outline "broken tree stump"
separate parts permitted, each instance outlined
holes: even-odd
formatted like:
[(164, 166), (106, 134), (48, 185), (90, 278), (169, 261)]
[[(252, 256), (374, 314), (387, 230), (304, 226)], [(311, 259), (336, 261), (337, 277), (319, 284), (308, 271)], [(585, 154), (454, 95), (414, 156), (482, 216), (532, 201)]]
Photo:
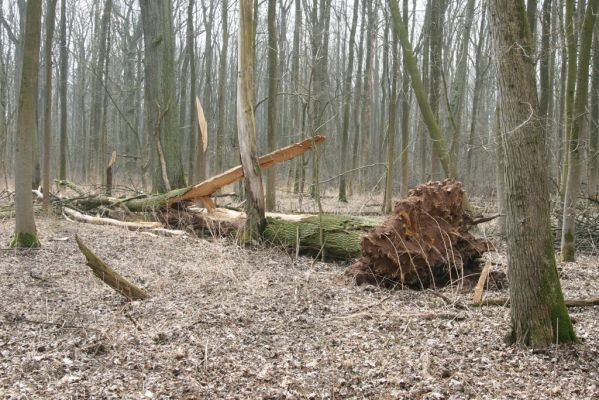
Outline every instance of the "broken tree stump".
[(460, 182), (453, 180), (446, 180), (442, 182), (431, 182), (418, 186), (411, 190), (407, 198), (396, 202), (392, 213), (386, 221), (363, 238), (361, 243), (362, 257), (345, 272), (343, 280), (352, 281), (357, 284), (368, 283), (387, 286), (405, 286), (415, 288), (427, 288), (445, 284), (450, 281), (456, 280), (472, 273), (480, 273), (479, 257), (493, 246), (487, 239), (476, 238), (468, 231), (473, 225), (490, 220), (487, 218), (474, 219), (463, 207), (464, 192)]
[(147, 298), (150, 296), (144, 290), (138, 287), (116, 272), (89, 249), (76, 234), (75, 239), (80, 250), (87, 260), (87, 264), (98, 278), (119, 293), (124, 296), (129, 300), (142, 300)]

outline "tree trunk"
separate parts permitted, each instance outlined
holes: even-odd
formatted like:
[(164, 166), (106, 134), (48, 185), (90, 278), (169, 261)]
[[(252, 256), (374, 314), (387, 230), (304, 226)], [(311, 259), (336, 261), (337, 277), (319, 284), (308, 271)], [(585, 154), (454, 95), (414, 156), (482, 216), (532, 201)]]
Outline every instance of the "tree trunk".
[(580, 191), (583, 150), (584, 146), (580, 139), (587, 116), (588, 85), (591, 48), (594, 24), (597, 18), (596, 14), (599, 10), (599, 0), (591, 0), (588, 2), (580, 37), (580, 50), (578, 63), (575, 99), (569, 144), (569, 155), (567, 175), (567, 183), (565, 188), (563, 217), (562, 228), (561, 257), (563, 261), (575, 261), (575, 245), (576, 203)]
[(229, 35), (228, 28), (228, 0), (222, 0), (221, 6), (222, 10), (221, 18), (222, 20), (222, 40), (219, 64), (218, 87), (218, 126), (216, 135), (216, 168), (218, 172), (223, 171), (223, 144), (225, 140), (225, 117), (226, 107), (225, 103), (226, 89), (225, 85), (226, 81), (226, 72)]
[(10, 244), (11, 247), (39, 247), (40, 243), (37, 237), (31, 194), (31, 182), (33, 171), (32, 147), (36, 124), (37, 104), (36, 98), (39, 68), (39, 59), (41, 20), (41, 0), (28, 0), (26, 7), (25, 33), (22, 37), (24, 41), (23, 45), (17, 119), (17, 133), (15, 151), (15, 208), (16, 214), (15, 233)]
[(346, 174), (348, 157), (349, 143), (349, 129), (350, 113), (352, 102), (352, 78), (354, 66), (354, 55), (355, 39), (359, 9), (359, 0), (354, 0), (354, 5), (353, 9), (349, 40), (349, 49), (348, 62), (343, 89), (344, 96), (343, 109), (342, 135), (341, 152), (340, 156), (341, 160), (341, 167), (338, 199), (342, 202), (347, 202)]
[(576, 83), (577, 55), (577, 41), (574, 28), (574, 19), (575, 9), (574, 0), (566, 0), (565, 7), (565, 11), (564, 29), (566, 41), (567, 59), (567, 71), (565, 83), (565, 93), (564, 98), (565, 104), (564, 129), (562, 140), (562, 164), (560, 188), (560, 192), (563, 198), (566, 188), (569, 165), (570, 141), (571, 134)]
[(92, 68), (93, 75), (91, 96), (92, 96), (90, 124), (90, 142), (88, 163), (92, 181), (96, 181), (102, 177), (105, 154), (100, 151), (101, 147), (102, 127), (104, 88), (104, 72), (108, 49), (108, 34), (112, 4), (112, 0), (106, 0), (104, 6), (100, 23), (100, 28), (98, 38), (96, 38), (95, 53)]
[(453, 177), (457, 177), (457, 171), (455, 165), (450, 156), (445, 138), (439, 126), (430, 104), (427, 99), (426, 92), (418, 71), (418, 67), (415, 60), (407, 32), (400, 13), (397, 0), (390, 0), (390, 4), (393, 17), (394, 28), (398, 33), (406, 59), (406, 66), (410, 76), (413, 89), (418, 101), (419, 106), (422, 113), (422, 117), (428, 128), (436, 153), (439, 158), (444, 171), (447, 176)]
[[(401, 177), (400, 196), (403, 198), (408, 195), (409, 181), (409, 161), (410, 157), (409, 150), (410, 110), (410, 88), (409, 73), (407, 69), (407, 64), (405, 52), (402, 55), (402, 63), (403, 67), (402, 72), (402, 89), (401, 138)], [(408, 0), (403, 0), (403, 14), (407, 29), (409, 23), (408, 4)]]
[(505, 151), (506, 173), (506, 228), (511, 304), (511, 332), (509, 339), (518, 344), (537, 347), (576, 341), (576, 336), (565, 305), (559, 280), (550, 229), (550, 215), (547, 166), (545, 162), (544, 135), (543, 125), (536, 123), (538, 108), (534, 64), (530, 57), (531, 39), (523, 0), (518, 0), (517, 5), (511, 0), (492, 0), (489, 4), (494, 36), (500, 99), (500, 113), (502, 145)]
[[(268, 74), (268, 104), (267, 137), (268, 151), (274, 151), (277, 146), (276, 142), (277, 122), (277, 98), (278, 86), (277, 55), (278, 51), (277, 46), (276, 19), (276, 0), (268, 0), (268, 15), (267, 19), (268, 31), (268, 49), (267, 53), (268, 63), (267, 76)], [(274, 169), (269, 169), (266, 173), (266, 192), (265, 207), (267, 211), (273, 211), (276, 206), (276, 175)]]
[(66, 25), (66, 0), (61, 0), (60, 42), (60, 62), (60, 120), (59, 171), (59, 179), (64, 181), (67, 177), (67, 95), (68, 69), (68, 55)]
[(592, 82), (590, 105), (590, 135), (588, 165), (589, 163), (589, 195), (596, 197), (599, 196), (599, 111), (599, 26), (596, 22), (594, 31), (595, 35), (593, 43), (593, 57), (592, 62), (593, 64), (591, 76)]
[[(180, 132), (178, 128), (176, 101), (174, 54), (174, 47), (171, 0), (139, 0), (144, 33), (145, 55), (145, 105), (147, 138), (152, 144), (156, 136), (163, 148), (168, 180), (174, 188), (186, 186), (181, 159)], [(166, 184), (159, 160), (157, 146), (153, 146), (153, 170), (152, 177), (154, 192), (165, 192)]]
[(241, 158), (245, 179), (246, 204), (245, 208), (247, 217), (245, 226), (244, 241), (259, 240), (265, 227), (265, 214), (264, 195), (261, 172), (258, 160), (256, 146), (256, 132), (254, 112), (254, 24), (254, 17), (252, 0), (240, 0), (240, 21), (238, 47), (238, 55), (239, 71), (237, 91), (237, 110), (238, 134)]
[(44, 69), (45, 92), (44, 107), (43, 153), (42, 177), (43, 199), (43, 209), (49, 213), (50, 199), (50, 164), (52, 125), (51, 117), (52, 107), (52, 49), (55, 21), (55, 13), (57, 0), (49, 0), (46, 19), (46, 26), (44, 50), (44, 60), (45, 64)]
[(383, 206), (383, 212), (388, 213), (392, 212), (393, 182), (395, 167), (395, 156), (394, 152), (396, 131), (396, 125), (398, 102), (398, 76), (400, 73), (400, 65), (398, 51), (397, 47), (398, 43), (397, 31), (393, 30), (392, 48), (391, 87), (389, 106), (389, 119), (387, 131), (387, 160), (385, 194)]

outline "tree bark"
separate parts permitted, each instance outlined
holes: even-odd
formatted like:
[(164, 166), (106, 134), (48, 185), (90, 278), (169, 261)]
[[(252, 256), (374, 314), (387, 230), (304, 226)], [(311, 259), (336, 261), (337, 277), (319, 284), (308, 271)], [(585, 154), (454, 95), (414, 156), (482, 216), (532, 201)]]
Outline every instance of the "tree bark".
[[(174, 47), (171, 0), (139, 0), (144, 34), (145, 56), (145, 103), (147, 139), (154, 144), (155, 129), (159, 129), (160, 141), (164, 150), (164, 155), (169, 181), (173, 188), (186, 186), (181, 159), (180, 132), (178, 125), (176, 102), (174, 53)], [(154, 192), (164, 192), (166, 187), (159, 160), (156, 146), (151, 146), (154, 148), (152, 181)]]
[(241, 158), (245, 180), (246, 203), (245, 208), (247, 217), (243, 237), (244, 241), (259, 240), (265, 227), (265, 208), (261, 169), (258, 161), (256, 145), (256, 132), (254, 110), (254, 21), (254, 17), (252, 0), (240, 0), (240, 21), (238, 47), (238, 63), (237, 110), (238, 134)]
[(67, 177), (67, 94), (68, 72), (68, 55), (66, 25), (66, 0), (61, 0), (60, 40), (60, 62), (60, 120), (59, 168), (59, 179), (64, 181)]
[(226, 104), (225, 106), (226, 89), (225, 85), (226, 81), (226, 71), (228, 52), (228, 43), (229, 39), (228, 24), (228, 0), (222, 0), (221, 6), (222, 10), (221, 16), (222, 22), (222, 39), (219, 64), (218, 83), (218, 124), (216, 136), (216, 168), (219, 173), (223, 168), (223, 144), (225, 140), (225, 122)]
[[(267, 137), (268, 151), (274, 151), (276, 147), (277, 117), (277, 110), (278, 74), (277, 67), (278, 63), (277, 59), (278, 51), (277, 47), (276, 18), (276, 0), (268, 0), (268, 14), (267, 18), (268, 32), (268, 48), (267, 55), (268, 67), (267, 71), (268, 79), (268, 104)], [(265, 207), (267, 211), (273, 211), (276, 206), (276, 175), (274, 169), (269, 169), (266, 173), (266, 190)]]
[(43, 209), (49, 213), (50, 199), (50, 161), (51, 147), (52, 125), (51, 115), (52, 109), (52, 49), (55, 21), (55, 13), (57, 0), (49, 0), (46, 19), (46, 26), (44, 50), (44, 60), (45, 64), (44, 69), (45, 92), (44, 107), (43, 153), (42, 177), (43, 199)]
[(437, 155), (439, 158), (444, 171), (446, 175), (455, 178), (458, 176), (455, 164), (450, 156), (445, 138), (439, 126), (430, 104), (426, 96), (426, 92), (418, 71), (418, 67), (412, 50), (407, 31), (400, 13), (397, 0), (390, 0), (390, 4), (393, 17), (394, 28), (398, 33), (406, 59), (406, 66), (410, 76), (413, 89), (419, 104), (423, 119), (427, 126)]
[(538, 102), (535, 81), (535, 70), (531, 55), (531, 38), (523, 0), (518, 0), (515, 7), (513, 0), (492, 0), (489, 4), (494, 38), (500, 100), (500, 113), (502, 145), (505, 151), (506, 173), (506, 225), (511, 307), (511, 332), (508, 338), (517, 344), (536, 347), (577, 341), (574, 330), (566, 309), (558, 275), (550, 228), (550, 215), (547, 166), (545, 162), (544, 133), (543, 125), (538, 122)]
[(350, 114), (352, 102), (352, 78), (354, 66), (354, 55), (355, 39), (359, 9), (359, 0), (354, 0), (354, 5), (353, 9), (349, 40), (349, 47), (348, 64), (346, 69), (343, 90), (344, 95), (343, 110), (343, 118), (341, 136), (341, 165), (338, 200), (342, 202), (347, 202), (346, 172), (347, 168), (349, 144), (349, 128)]
[(24, 41), (22, 52), (21, 74), (20, 78), (17, 123), (17, 133), (15, 151), (15, 209), (16, 213), (15, 232), (10, 244), (11, 247), (40, 247), (36, 231), (31, 194), (31, 182), (33, 171), (32, 147), (36, 124), (37, 104), (37, 89), (39, 69), (39, 59), (41, 20), (41, 0), (28, 0), (26, 7), (25, 33), (22, 37)]
[(564, 197), (564, 206), (562, 228), (561, 257), (563, 261), (575, 261), (575, 247), (576, 203), (580, 191), (583, 150), (583, 144), (580, 139), (587, 116), (588, 85), (591, 48), (594, 24), (597, 18), (596, 14), (599, 10), (599, 0), (589, 0), (587, 6), (580, 36), (580, 49), (577, 72), (577, 80), (575, 98), (569, 143), (567, 180)]

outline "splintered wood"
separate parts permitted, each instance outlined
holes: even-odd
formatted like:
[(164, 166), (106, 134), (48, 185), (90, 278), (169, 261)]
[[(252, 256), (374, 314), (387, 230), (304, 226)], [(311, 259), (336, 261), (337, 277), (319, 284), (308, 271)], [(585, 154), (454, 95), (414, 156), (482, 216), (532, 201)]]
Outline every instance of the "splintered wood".
[(464, 192), (460, 183), (454, 180), (446, 180), (442, 182), (430, 182), (416, 187), (410, 191), (408, 198), (396, 202), (391, 216), (380, 226), (376, 228), (363, 238), (361, 243), (362, 257), (346, 271), (343, 280), (359, 284), (369, 283), (387, 286), (405, 286), (415, 288), (426, 288), (441, 285), (458, 280), (472, 273), (480, 273), (479, 257), (491, 248), (491, 243), (486, 239), (475, 238), (468, 230), (473, 226), (490, 218), (475, 219), (463, 207)]
[[(224, 186), (235, 182), (243, 178), (243, 169), (241, 164), (218, 175), (212, 177), (188, 189), (183, 193), (168, 198), (167, 205), (169, 207), (174, 204), (185, 201), (201, 200), (205, 202), (204, 198), (208, 197)], [(325, 137), (319, 135), (277, 150), (261, 157), (258, 160), (261, 169), (266, 169), (278, 163), (292, 159), (302, 154), (317, 144), (324, 142)]]

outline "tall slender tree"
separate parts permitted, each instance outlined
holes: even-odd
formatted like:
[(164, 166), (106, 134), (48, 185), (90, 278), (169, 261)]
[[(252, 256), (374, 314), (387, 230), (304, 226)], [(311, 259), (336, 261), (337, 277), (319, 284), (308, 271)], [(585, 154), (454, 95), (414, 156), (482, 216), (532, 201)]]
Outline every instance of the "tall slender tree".
[(60, 180), (65, 180), (67, 176), (67, 98), (68, 68), (67, 28), (66, 19), (66, 0), (61, 0), (60, 40), (60, 50), (59, 54), (60, 74), (59, 92), (60, 100), (60, 136), (59, 143), (59, 171), (58, 175)]
[[(278, 63), (277, 59), (278, 53), (277, 45), (276, 12), (276, 0), (268, 0), (267, 22), (268, 28), (268, 49), (267, 53), (268, 65), (267, 71), (268, 77), (268, 107), (267, 134), (268, 152), (276, 150), (277, 124), (277, 114), (278, 70), (277, 72)], [(274, 211), (276, 204), (276, 182), (275, 169), (271, 168), (266, 171), (266, 199), (265, 206), (267, 211)]]
[(564, 205), (562, 227), (561, 250), (561, 257), (563, 261), (575, 261), (575, 242), (576, 208), (577, 201), (580, 190), (582, 164), (583, 160), (580, 139), (587, 116), (588, 88), (590, 59), (593, 31), (599, 8), (599, 0), (589, 0), (586, 9), (584, 20), (580, 34), (580, 51), (576, 75), (577, 79), (572, 121), (568, 144), (568, 163), (567, 178), (564, 196)]
[(47, 5), (46, 28), (44, 50), (44, 81), (45, 88), (44, 111), (43, 152), (42, 178), (43, 196), (43, 209), (48, 213), (50, 202), (50, 162), (51, 148), (52, 126), (51, 113), (52, 115), (52, 51), (55, 21), (55, 13), (57, 0), (48, 0)]

